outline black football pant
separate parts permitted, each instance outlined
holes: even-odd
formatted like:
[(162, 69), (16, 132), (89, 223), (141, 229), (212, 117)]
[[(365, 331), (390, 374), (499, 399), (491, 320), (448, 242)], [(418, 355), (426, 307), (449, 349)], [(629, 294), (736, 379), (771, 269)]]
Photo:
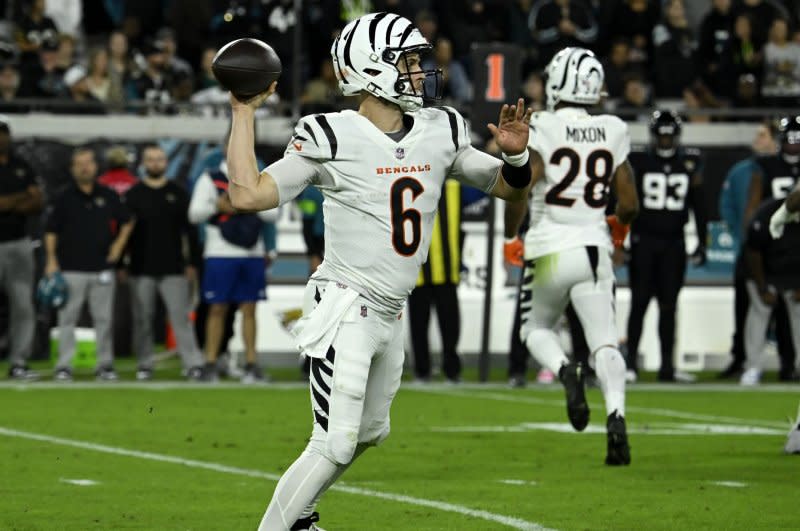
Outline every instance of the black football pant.
[(652, 235), (639, 233), (631, 236), (631, 256), (629, 264), (629, 271), (631, 295), (631, 307), (627, 326), (628, 368), (637, 370), (638, 350), (645, 312), (651, 299), (655, 297), (659, 306), (659, 335), (661, 351), (661, 366), (659, 372), (659, 379), (671, 379), (674, 375), (674, 365), (673, 360), (675, 337), (675, 319), (678, 295), (684, 283), (686, 267), (686, 259), (685, 242), (681, 236), (671, 239), (664, 239)]
[(449, 284), (418, 286), (412, 291), (409, 297), (409, 314), (411, 333), (411, 339), (415, 362), (415, 375), (419, 378), (428, 379), (431, 374), (431, 363), (428, 336), (431, 306), (435, 306), (442, 339), (443, 355), (443, 372), (448, 379), (456, 380), (460, 377), (461, 369), (461, 362), (456, 350), (460, 334), (460, 312), (456, 284)]

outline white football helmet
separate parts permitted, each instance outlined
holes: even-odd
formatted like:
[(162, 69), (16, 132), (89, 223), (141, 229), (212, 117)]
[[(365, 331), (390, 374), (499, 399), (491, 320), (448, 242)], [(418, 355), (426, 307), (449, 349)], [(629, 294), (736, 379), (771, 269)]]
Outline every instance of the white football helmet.
[(602, 65), (592, 51), (578, 47), (568, 47), (559, 51), (551, 60), (546, 69), (546, 83), (545, 87), (548, 109), (553, 110), (558, 103), (565, 102), (587, 105), (593, 105), (599, 102), (601, 97), (605, 95), (602, 91), (604, 80), (604, 71)]
[(358, 95), (362, 90), (396, 104), (404, 111), (414, 111), (422, 107), (424, 99), (434, 99), (440, 97), (441, 83), (441, 70), (422, 70), (426, 77), (435, 76), (435, 95), (425, 94), (425, 82), (420, 91), (416, 90), (408, 73), (401, 73), (397, 66), (398, 61), (405, 59), (404, 53), (429, 51), (432, 47), (410, 20), (398, 15), (382, 12), (365, 15), (347, 24), (332, 45), (331, 52), (335, 72), (344, 96)]

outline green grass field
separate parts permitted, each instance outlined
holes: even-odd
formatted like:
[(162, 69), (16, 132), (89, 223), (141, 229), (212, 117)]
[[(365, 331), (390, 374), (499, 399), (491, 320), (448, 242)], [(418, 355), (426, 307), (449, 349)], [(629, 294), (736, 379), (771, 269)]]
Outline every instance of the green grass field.
[[(665, 386), (642, 384), (629, 388), (628, 419), (633, 461), (631, 467), (613, 468), (603, 466), (605, 414), (599, 390), (591, 390), (592, 421), (586, 433), (574, 433), (568, 428), (560, 386), (510, 390), (501, 385), (433, 386), (403, 386), (392, 410), (392, 435), (380, 448), (369, 450), (320, 503), (321, 526), (330, 531), (561, 529), (566, 530), (625, 529), (798, 529), (798, 494), (800, 490), (800, 457), (781, 454), (790, 416), (795, 415), (800, 397), (798, 386), (766, 386), (754, 391), (725, 385)], [(295, 382), (256, 387), (233, 385), (198, 386), (160, 381), (145, 385), (130, 382), (102, 385), (78, 381), (72, 384), (0, 385), (0, 530), (255, 530), (280, 474), (303, 448), (312, 423), (306, 388)]]

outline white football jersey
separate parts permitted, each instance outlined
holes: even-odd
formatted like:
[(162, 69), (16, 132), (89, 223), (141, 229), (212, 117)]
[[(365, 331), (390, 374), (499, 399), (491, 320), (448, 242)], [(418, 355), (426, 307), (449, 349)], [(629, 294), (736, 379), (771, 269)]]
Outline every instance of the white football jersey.
[[(339, 281), (351, 286), (379, 309), (395, 314), (400, 312), (408, 295), (415, 285), (418, 273), (427, 256), (435, 216), (444, 180), (450, 176), (486, 192), (492, 189), (499, 174), (500, 161), (471, 147), (469, 131), (465, 120), (453, 109), (445, 107), (424, 108), (413, 114), (413, 126), (400, 141), (395, 142), (365, 117), (352, 110), (307, 116), (299, 121), (283, 159), (266, 169), (278, 182), (281, 204), (293, 199), (307, 183), (316, 185), (324, 196), (325, 256), (313, 279)], [(297, 157), (311, 161), (316, 169), (308, 182), (296, 183), (284, 163)]]
[(533, 187), (530, 208), (530, 227), (525, 237), (525, 259), (532, 259), (575, 247), (593, 245), (612, 249), (605, 214), (612, 176), (619, 165), (627, 159), (631, 147), (627, 125), (617, 117), (609, 115), (592, 116), (582, 108), (568, 107), (551, 112), (539, 112), (532, 116), (528, 148), (537, 151), (543, 160), (545, 177)]

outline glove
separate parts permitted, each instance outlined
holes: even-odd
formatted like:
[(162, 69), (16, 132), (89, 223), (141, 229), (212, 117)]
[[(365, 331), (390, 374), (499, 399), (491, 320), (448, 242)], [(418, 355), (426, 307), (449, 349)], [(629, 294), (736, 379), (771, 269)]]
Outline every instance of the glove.
[(630, 226), (620, 222), (616, 215), (609, 215), (606, 219), (610, 232), (611, 238), (615, 247), (620, 248), (622, 247), (629, 231)]
[(523, 263), (523, 259), (524, 245), (521, 239), (517, 236), (512, 239), (506, 239), (504, 245), (503, 251), (504, 255), (504, 259), (506, 263), (513, 266), (522, 267)]
[(785, 201), (771, 217), (769, 224), (769, 230), (773, 239), (778, 239), (782, 237), (784, 229), (784, 225), (788, 222), (796, 222), (800, 221), (800, 212), (790, 213), (786, 208)]
[(690, 256), (690, 260), (691, 264), (695, 267), (700, 267), (704, 265), (707, 261), (706, 250), (704, 246), (698, 245), (696, 249)]

